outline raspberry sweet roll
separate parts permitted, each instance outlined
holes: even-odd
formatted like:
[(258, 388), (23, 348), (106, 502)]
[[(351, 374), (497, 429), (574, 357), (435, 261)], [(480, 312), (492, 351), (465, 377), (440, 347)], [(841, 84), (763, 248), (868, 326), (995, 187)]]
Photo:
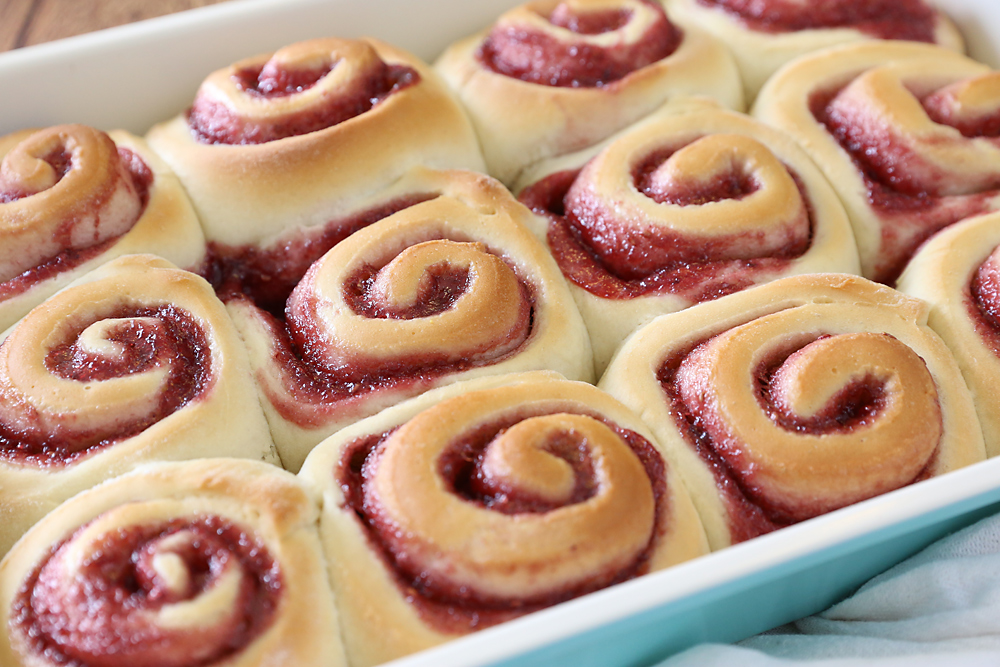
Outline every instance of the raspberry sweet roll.
[(785, 68), (767, 83), (753, 108), (755, 116), (788, 132), (806, 149), (836, 189), (850, 216), (859, 248), (864, 276), (892, 285), (920, 244), (937, 232), (956, 221), (1000, 208), (1000, 75), (984, 65), (938, 46), (901, 42), (872, 42), (831, 49), (803, 58)]
[(148, 461), (224, 456), (277, 461), (255, 390), (245, 349), (224, 307), (204, 280), (151, 255), (130, 255), (115, 259), (36, 307), (8, 332), (0, 347), (0, 537), (0, 554), (5, 553), (23, 532), (69, 496)]
[(44, 518), (0, 563), (0, 663), (7, 667), (343, 667), (346, 663), (318, 536), (318, 498), (288, 472), (264, 463), (226, 458), (151, 464), (77, 495)]
[(983, 430), (988, 456), (1000, 455), (1000, 406), (997, 385), (1000, 380), (1000, 213), (991, 213), (958, 223), (941, 232), (922, 246), (899, 279), (899, 290), (932, 303), (928, 324), (944, 339), (956, 357), (972, 393)]
[(873, 40), (902, 40), (932, 43), (959, 52), (964, 52), (964, 41), (956, 26), (946, 15), (927, 0), (836, 0), (821, 2), (803, 2), (799, 0), (663, 0), (671, 17), (682, 26), (694, 25), (713, 35), (726, 45), (734, 55), (743, 80), (748, 101), (752, 101), (768, 78), (786, 63), (813, 51), (848, 43)]
[(590, 384), (568, 381), (549, 371), (477, 379), (439, 388), (358, 423), (323, 442), (308, 458), (299, 476), (323, 492), (321, 535), (340, 614), (347, 655), (355, 667), (381, 663), (706, 553), (708, 544), (694, 508), (668, 456), (661, 450), (645, 425), (622, 405)]
[(742, 114), (718, 108), (709, 102), (694, 101), (672, 104), (603, 144), (570, 156), (546, 161), (529, 171), (518, 186), (520, 200), (536, 212), (532, 230), (544, 239), (567, 279), (590, 332), (598, 374), (602, 372), (617, 347), (633, 329), (657, 316), (790, 274), (831, 271), (859, 272), (857, 253), (847, 218), (831, 187), (800, 148), (789, 137)]
[(410, 54), (374, 40), (321, 39), (293, 44), (275, 52), (243, 60), (210, 75), (202, 84), (190, 110), (149, 130), (149, 145), (172, 166), (188, 190), (215, 253), (228, 257), (249, 246), (276, 248), (288, 243), (308, 244), (359, 211), (372, 207), (373, 198), (415, 165), (485, 170), (475, 135), (465, 112), (433, 70)]
[(36, 130), (26, 130), (0, 137), (0, 331), (4, 330), (51, 295), (85, 273), (123, 254), (153, 252), (186, 269), (201, 269), (205, 256), (205, 241), (195, 212), (177, 178), (140, 138), (122, 131), (106, 133), (83, 125), (65, 125)]
[(983, 439), (971, 397), (951, 352), (926, 323), (929, 305), (857, 276), (827, 274), (790, 277), (656, 319), (628, 339), (599, 385), (644, 418), (675, 460), (702, 518), (713, 549), (718, 549), (984, 459)]
[(524, 224), (532, 215), (498, 182), (482, 173), (421, 170), (410, 173), (409, 180), (435, 197), (405, 209), (354, 233), (315, 262), (292, 292), (279, 318), (243, 298), (229, 301), (229, 310), (248, 347), (265, 411), (284, 466), (296, 472), (312, 447), (342, 427), (437, 385), (480, 375), (552, 368), (574, 379), (593, 380), (592, 355), (585, 327), (555, 262)]
[(490, 173), (510, 185), (523, 168), (539, 160), (579, 150), (602, 140), (653, 111), (669, 99), (690, 94), (707, 95), (734, 109), (744, 109), (742, 88), (734, 62), (723, 45), (698, 29), (679, 29), (668, 18), (660, 4), (652, 0), (543, 0), (522, 5), (501, 16), (493, 26), (450, 46), (434, 65), (460, 96), (474, 123)]

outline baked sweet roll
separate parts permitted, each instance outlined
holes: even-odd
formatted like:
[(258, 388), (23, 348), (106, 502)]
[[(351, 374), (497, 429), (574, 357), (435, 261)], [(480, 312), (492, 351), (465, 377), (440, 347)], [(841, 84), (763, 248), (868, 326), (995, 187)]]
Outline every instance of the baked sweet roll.
[(546, 161), (528, 172), (518, 185), (519, 199), (537, 213), (531, 228), (546, 241), (568, 281), (590, 332), (598, 374), (603, 371), (615, 349), (634, 328), (665, 312), (671, 312), (789, 274), (826, 271), (859, 272), (858, 260), (848, 220), (833, 190), (803, 152), (787, 136), (744, 115), (721, 109), (709, 102), (691, 101), (670, 105), (603, 144), (566, 157)]
[(670, 21), (660, 4), (652, 0), (542, 0), (519, 6), (500, 17), (494, 25), (449, 47), (434, 65), (467, 107), (480, 140), (490, 173), (509, 185), (523, 168), (539, 160), (576, 151), (593, 144), (645, 116), (671, 98), (694, 94), (711, 96), (726, 106), (741, 110), (744, 106), (741, 86), (734, 62), (724, 46), (698, 29), (681, 30)]
[(341, 620), (348, 659), (357, 667), (381, 663), (706, 553), (707, 543), (696, 513), (668, 455), (663, 452), (645, 425), (624, 407), (590, 384), (568, 381), (549, 371), (480, 378), (437, 389), (388, 409), (329, 438), (311, 453), (299, 475), (324, 494), (320, 529)]
[(224, 456), (277, 461), (264, 417), (257, 398), (245, 350), (223, 306), (203, 279), (150, 255), (130, 255), (115, 259), (36, 307), (9, 332), (0, 346), (0, 509), (0, 554), (5, 553), (18, 537), (44, 515), (73, 494), (149, 461)]
[(123, 131), (107, 133), (82, 125), (63, 125), (40, 129), (29, 129), (0, 137), (0, 333), (34, 307), (81, 275), (125, 253), (154, 252), (187, 269), (201, 269), (205, 254), (205, 243), (197, 217), (177, 178), (141, 139)]
[(215, 254), (230, 258), (249, 246), (276, 248), (289, 243), (306, 246), (370, 205), (372, 198), (415, 165), (485, 170), (474, 132), (465, 112), (431, 68), (412, 55), (375, 40), (320, 39), (293, 44), (275, 52), (243, 60), (209, 75), (201, 86), (190, 109), (171, 120), (153, 127), (146, 136), (151, 146), (173, 167), (189, 192)]
[(593, 380), (591, 351), (586, 329), (557, 267), (544, 248), (522, 223), (532, 215), (498, 182), (482, 174), (417, 170), (410, 175), (411, 182), (422, 181), (422, 190), (438, 194), (352, 234), (313, 264), (292, 292), (279, 318), (242, 297), (229, 302), (229, 310), (246, 342), (272, 432), (285, 468), (297, 470), (313, 446), (342, 427), (434, 386), (478, 375), (551, 368), (575, 379)]
[(8, 667), (260, 667), (267, 665), (340, 667), (346, 664), (317, 531), (318, 498), (288, 472), (264, 463), (226, 458), (152, 464), (77, 495), (40, 521), (0, 563), (0, 663)]
[(643, 417), (674, 458), (700, 514), (713, 549), (724, 547), (982, 460), (985, 456), (983, 438), (970, 395), (952, 353), (926, 323), (929, 305), (857, 276), (824, 274), (790, 277), (656, 319), (628, 340), (598, 385)]
[(955, 221), (1000, 208), (1000, 122), (1000, 75), (985, 66), (955, 53), (930, 45), (899, 42), (873, 42), (829, 50), (805, 57), (781, 71), (763, 89), (754, 109), (755, 116), (787, 131), (807, 150), (835, 187), (851, 218), (861, 257), (864, 276), (892, 285), (921, 242)]
[(899, 280), (899, 290), (932, 303), (928, 324), (944, 339), (954, 354), (972, 393), (985, 437), (987, 453), (991, 457), (1000, 454), (1000, 406), (996, 389), (1000, 374), (1000, 213), (992, 213), (960, 222), (943, 231), (927, 242), (913, 258)]
[(902, 40), (932, 43), (959, 52), (964, 52), (964, 38), (946, 14), (926, 0), (831, 0), (824, 2), (803, 2), (796, 0), (663, 0), (671, 16), (681, 26), (697, 26), (723, 42), (735, 56), (749, 101), (753, 100), (767, 79), (785, 64), (808, 53), (842, 44), (873, 40)]

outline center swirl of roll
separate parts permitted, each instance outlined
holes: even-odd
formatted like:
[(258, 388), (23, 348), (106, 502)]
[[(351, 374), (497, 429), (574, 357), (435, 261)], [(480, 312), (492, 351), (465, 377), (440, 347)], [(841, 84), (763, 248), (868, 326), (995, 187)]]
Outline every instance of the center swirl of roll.
[(127, 504), (102, 514), (63, 542), (32, 572), (14, 600), (10, 624), (37, 655), (44, 655), (55, 662), (85, 667), (205, 667), (226, 662), (268, 627), (281, 597), (282, 581), (280, 569), (254, 534), (219, 516), (171, 517), (160, 501)]
[(727, 331), (694, 348), (682, 361), (676, 375), (677, 390), (684, 406), (737, 479), (745, 493), (778, 523), (800, 521), (908, 484), (918, 478), (934, 457), (942, 434), (942, 416), (935, 383), (922, 358), (894, 336), (878, 333), (810, 333), (808, 314), (785, 312), (767, 316)]
[(676, 49), (681, 40), (681, 33), (672, 25), (660, 5), (644, 0), (565, 0), (528, 3), (509, 12), (500, 18), (479, 50), (479, 59), (495, 72), (532, 83), (561, 87), (595, 87), (611, 84), (634, 71), (667, 57)]
[(119, 303), (115, 294), (111, 304), (98, 304), (97, 314), (82, 315), (74, 304), (62, 304), (66, 307), (35, 311), (19, 324), (0, 346), (0, 458), (43, 464), (61, 464), (116, 440), (136, 434), (184, 406), (208, 386), (212, 373), (211, 356), (202, 327), (190, 313), (172, 306), (141, 306)]
[(639, 139), (650, 145), (637, 146), (635, 141), (617, 141), (586, 165), (564, 197), (566, 218), (586, 243), (616, 275), (627, 278), (641, 277), (675, 263), (702, 262), (775, 256), (792, 256), (803, 251), (811, 239), (811, 222), (801, 191), (786, 167), (769, 149), (753, 138), (734, 134), (716, 134), (693, 138), (676, 149), (656, 145), (655, 140)]
[(82, 250), (124, 234), (136, 223), (145, 205), (142, 192), (112, 139), (103, 132), (81, 125), (63, 125), (36, 132), (14, 147), (0, 162), (0, 282), (7, 281), (67, 250)]
[(417, 82), (420, 76), (411, 68), (386, 65), (369, 43), (331, 38), (303, 42), (288, 46), (270, 55), (247, 59), (210, 75), (201, 86), (188, 116), (192, 130), (202, 142), (220, 144), (258, 144), (309, 133), (337, 125), (368, 111), (392, 93)]
[(360, 378), (393, 374), (400, 369), (469, 363), (498, 358), (519, 347), (530, 333), (531, 295), (512, 268), (483, 244), (432, 238), (403, 248), (388, 258), (377, 231), (367, 235), (356, 235), (341, 243), (312, 267), (288, 300), (287, 320), (292, 339), (303, 358), (318, 369), (341, 378)]
[(654, 538), (657, 500), (644, 464), (620, 434), (595, 417), (564, 412), (513, 414), (503, 406), (487, 420), (476, 407), (461, 399), (446, 402), (421, 414), (390, 434), (364, 464), (364, 502), (373, 526), (405, 577), (419, 582), (423, 593), (431, 598), (464, 600), (495, 607), (549, 602), (619, 580), (633, 572)]

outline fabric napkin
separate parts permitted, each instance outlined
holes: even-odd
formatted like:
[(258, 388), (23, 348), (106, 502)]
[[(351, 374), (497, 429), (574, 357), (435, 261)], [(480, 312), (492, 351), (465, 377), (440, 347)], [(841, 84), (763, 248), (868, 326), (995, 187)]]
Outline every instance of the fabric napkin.
[(742, 667), (787, 667), (800, 664), (815, 667), (930, 667), (958, 665), (963, 667), (1000, 666), (1000, 515), (995, 515), (947, 537), (868, 582), (851, 597), (821, 613), (746, 640), (734, 646), (708, 644), (695, 647), (664, 662), (658, 667), (701, 667), (717, 665), (738, 665)]

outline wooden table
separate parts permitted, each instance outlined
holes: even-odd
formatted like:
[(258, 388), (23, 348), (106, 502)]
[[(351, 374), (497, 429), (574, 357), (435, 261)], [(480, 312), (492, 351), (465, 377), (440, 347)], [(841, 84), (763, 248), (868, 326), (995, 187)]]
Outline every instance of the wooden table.
[(0, 51), (8, 50), (41, 43), (198, 7), (215, 4), (227, 0), (0, 0)]

